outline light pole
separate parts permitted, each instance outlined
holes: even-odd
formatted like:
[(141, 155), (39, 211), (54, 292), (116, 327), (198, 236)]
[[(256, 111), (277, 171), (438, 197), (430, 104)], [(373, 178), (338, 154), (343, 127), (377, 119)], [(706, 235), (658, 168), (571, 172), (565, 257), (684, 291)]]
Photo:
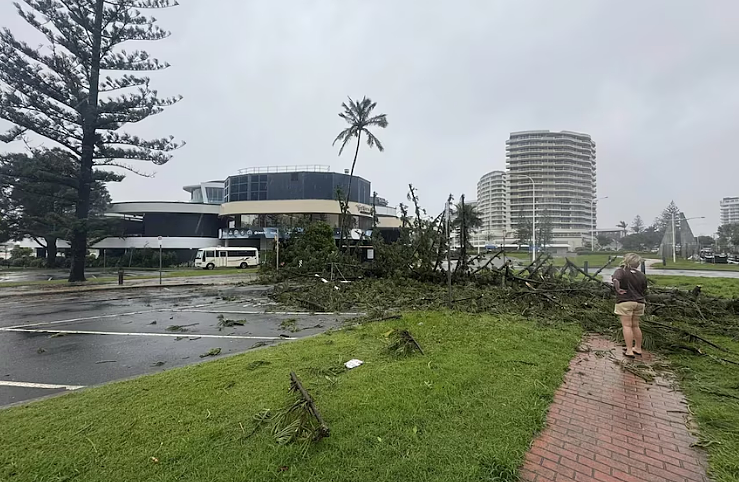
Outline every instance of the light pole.
[(594, 213), (594, 205), (597, 201), (601, 200), (608, 199), (608, 196), (607, 196), (591, 200), (591, 251), (595, 251), (594, 236), (594, 232), (596, 227)]
[[(675, 221), (675, 214), (673, 210), (671, 217), (672, 239), (672, 244), (673, 264), (677, 263), (676, 262), (676, 244)], [(698, 216), (696, 217), (687, 218), (683, 221), (686, 221), (696, 219), (705, 219), (705, 216)]]
[(507, 232), (504, 228), (503, 233), (502, 253), (503, 258), (504, 266), (506, 262), (505, 248), (506, 238), (508, 234), (512, 234), (511, 232)]
[(532, 262), (535, 262), (536, 258), (536, 218), (535, 209), (536, 205), (535, 192), (535, 183), (532, 177), (528, 175), (522, 174), (511, 174), (511, 176), (515, 176), (524, 177), (528, 178), (532, 185)]

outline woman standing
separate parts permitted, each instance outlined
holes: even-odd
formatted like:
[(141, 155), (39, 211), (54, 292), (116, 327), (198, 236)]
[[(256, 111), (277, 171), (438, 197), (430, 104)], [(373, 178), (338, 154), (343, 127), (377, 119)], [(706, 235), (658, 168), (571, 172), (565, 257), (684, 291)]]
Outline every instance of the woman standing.
[(624, 260), (620, 268), (615, 271), (612, 277), (613, 285), (616, 292), (616, 304), (614, 313), (620, 317), (626, 347), (624, 353), (626, 357), (633, 358), (637, 355), (641, 355), (642, 345), (642, 333), (639, 325), (640, 319), (645, 310), (645, 298), (647, 287), (647, 280), (645, 274), (638, 269), (642, 261), (640, 256), (632, 252), (624, 256)]

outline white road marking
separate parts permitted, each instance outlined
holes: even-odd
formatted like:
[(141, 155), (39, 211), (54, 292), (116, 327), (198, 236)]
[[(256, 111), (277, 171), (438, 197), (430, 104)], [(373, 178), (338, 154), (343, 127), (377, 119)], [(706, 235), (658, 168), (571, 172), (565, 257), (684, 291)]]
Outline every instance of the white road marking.
[(124, 313), (120, 313), (104, 315), (100, 315), (88, 317), (84, 317), (62, 320), (46, 322), (30, 323), (8, 327), (10, 329), (39, 326), (47, 326), (59, 324), (70, 323), (100, 319), (113, 318), (121, 316), (130, 316), (169, 310), (155, 309), (148, 310)]
[(195, 333), (151, 333), (129, 332), (114, 332), (81, 330), (62, 330), (36, 329), (16, 328), (13, 327), (9, 328), (0, 328), (0, 332), (16, 332), (39, 333), (83, 334), (100, 335), (137, 336), (174, 337), (186, 338), (190, 336), (195, 336), (203, 338), (230, 339), (267, 340), (295, 340), (298, 338), (290, 337), (269, 337), (257, 336), (235, 335), (214, 335)]
[(356, 316), (364, 315), (364, 313), (348, 313), (326, 312), (285, 312), (257, 311), (235, 310), (208, 310), (188, 309), (187, 312), (204, 313), (242, 314), (249, 315), (288, 315), (293, 316), (297, 315), (316, 316), (320, 315), (325, 316), (337, 315)]
[(10, 328), (20, 328), (40, 326), (49, 326), (53, 325), (78, 322), (129, 316), (160, 312), (172, 312), (185, 310), (189, 308), (196, 308), (208, 305), (193, 305), (191, 306), (180, 307), (176, 309), (168, 308), (161, 308), (155, 309), (121, 313), (117, 313), (84, 317), (53, 321), (33, 323), (28, 323), (7, 327)]
[(20, 387), (25, 388), (55, 389), (76, 390), (83, 388), (85, 386), (67, 385), (45, 384), (38, 383), (24, 382), (4, 381), (0, 381), (0, 386)]

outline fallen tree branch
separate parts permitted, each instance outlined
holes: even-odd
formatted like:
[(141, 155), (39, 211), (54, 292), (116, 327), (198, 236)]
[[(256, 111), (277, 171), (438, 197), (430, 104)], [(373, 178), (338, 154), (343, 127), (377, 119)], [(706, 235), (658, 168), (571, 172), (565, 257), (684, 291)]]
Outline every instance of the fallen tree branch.
[(700, 336), (681, 328), (658, 322), (652, 320), (648, 321), (643, 319), (642, 322), (653, 325), (658, 326), (678, 332), (701, 341), (706, 344), (715, 348), (721, 351), (729, 353), (729, 350), (714, 343)]
[(327, 312), (330, 311), (326, 309), (326, 307), (314, 302), (300, 298), (295, 297), (294, 299), (298, 302), (303, 304), (307, 308), (323, 312)]
[(568, 266), (569, 266), (574, 269), (578, 272), (584, 275), (584, 276), (592, 281), (602, 284), (607, 285), (608, 284), (592, 276), (587, 273), (581, 268), (572, 262), (569, 258), (565, 258)]
[(593, 274), (593, 277), (597, 279), (598, 275), (605, 269), (611, 265), (613, 261), (614, 261), (618, 258), (614, 256), (609, 256), (609, 258), (606, 264), (605, 264)]
[(308, 408), (310, 412), (316, 419), (319, 424), (318, 432), (321, 438), (330, 436), (330, 429), (323, 419), (315, 404), (313, 399), (304, 387), (295, 372), (290, 372), (291, 382), (291, 390), (299, 392), (303, 400), (308, 404)]

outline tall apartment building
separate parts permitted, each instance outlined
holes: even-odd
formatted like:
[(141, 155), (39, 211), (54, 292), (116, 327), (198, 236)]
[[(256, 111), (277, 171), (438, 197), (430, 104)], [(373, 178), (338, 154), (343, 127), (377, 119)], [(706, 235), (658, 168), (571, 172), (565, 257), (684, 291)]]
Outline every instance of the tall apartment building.
[(724, 197), (720, 202), (720, 219), (721, 225), (739, 223), (739, 197)]
[(595, 203), (596, 195), (596, 146), (589, 135), (570, 131), (552, 132), (545, 130), (513, 132), (506, 142), (506, 162), (509, 179), (510, 215), (512, 227), (516, 228), (520, 219), (532, 219), (532, 179), (535, 186), (536, 215), (539, 220), (547, 215), (553, 227), (553, 243), (567, 243), (572, 248), (580, 247), (596, 224), (597, 215)]
[(510, 231), (510, 217), (508, 203), (508, 191), (507, 176), (505, 172), (497, 170), (484, 174), (477, 183), (477, 205), (483, 224), (479, 231), (479, 235), (486, 244), (497, 244), (504, 237), (506, 232)]

